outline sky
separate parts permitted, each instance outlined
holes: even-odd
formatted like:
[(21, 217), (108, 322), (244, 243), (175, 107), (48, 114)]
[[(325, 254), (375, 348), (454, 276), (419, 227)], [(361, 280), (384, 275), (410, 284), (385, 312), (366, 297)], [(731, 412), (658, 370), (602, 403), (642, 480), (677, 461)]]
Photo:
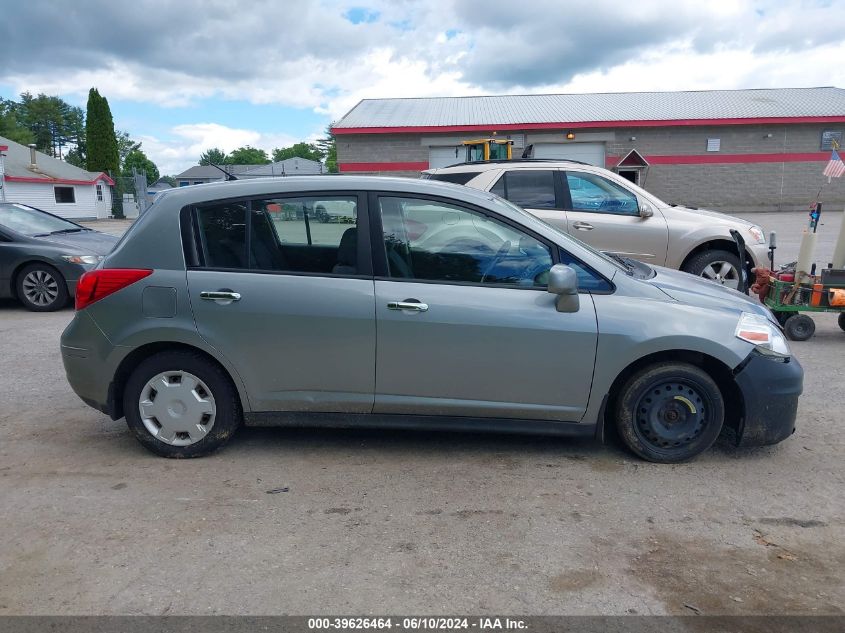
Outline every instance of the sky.
[(92, 85), (108, 98), (117, 128), (128, 131), (164, 174), (175, 174), (197, 162), (202, 151), (215, 146), (227, 151), (248, 144), (269, 150), (322, 136), (325, 128), (365, 98), (450, 96), (493, 94), (570, 93), (829, 86), (845, 87), (845, 1), (682, 0), (419, 0), (134, 0), (130, 3), (100, 0), (29, 0), (4, 3), (0, 25), (0, 98), (15, 98), (23, 91), (56, 95), (83, 108)]

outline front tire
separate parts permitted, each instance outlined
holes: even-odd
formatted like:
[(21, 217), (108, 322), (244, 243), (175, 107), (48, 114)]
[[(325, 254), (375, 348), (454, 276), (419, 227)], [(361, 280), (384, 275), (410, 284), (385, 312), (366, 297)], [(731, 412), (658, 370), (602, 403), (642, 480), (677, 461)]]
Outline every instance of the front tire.
[(54, 267), (44, 263), (33, 263), (23, 268), (17, 276), (16, 283), (17, 297), (26, 309), (37, 312), (55, 311), (64, 307), (69, 302), (69, 295), (65, 279)]
[(637, 455), (649, 461), (661, 463), (678, 463), (693, 459), (711, 446), (721, 431), (724, 420), (724, 400), (717, 384), (706, 372), (690, 364), (666, 362), (646, 367), (627, 380), (619, 393), (615, 412), (617, 429), (626, 446)]
[(741, 265), (738, 254), (723, 250), (706, 250), (692, 257), (682, 267), (683, 271), (729, 287), (735, 289), (739, 287), (741, 276)]
[(141, 362), (130, 375), (124, 391), (123, 403), (127, 424), (138, 441), (156, 455), (173, 458), (190, 458), (204, 456), (222, 447), (236, 431), (242, 422), (242, 411), (237, 392), (230, 378), (222, 368), (199, 353), (180, 350), (157, 353)]
[(839, 314), (837, 322), (840, 328), (844, 331), (845, 331), (845, 312)]

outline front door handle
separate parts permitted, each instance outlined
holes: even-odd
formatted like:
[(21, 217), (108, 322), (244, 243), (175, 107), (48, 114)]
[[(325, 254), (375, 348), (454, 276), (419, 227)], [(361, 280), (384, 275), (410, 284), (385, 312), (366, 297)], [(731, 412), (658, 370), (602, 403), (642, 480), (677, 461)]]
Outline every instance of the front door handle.
[(217, 291), (200, 291), (200, 299), (205, 300), (216, 301), (225, 304), (241, 300), (241, 294), (227, 289), (222, 289)]
[(593, 225), (585, 222), (578, 221), (573, 223), (573, 226), (576, 230), (589, 231), (594, 229)]
[(388, 309), (395, 310), (404, 310), (418, 312), (424, 312), (428, 310), (429, 306), (427, 304), (411, 299), (413, 300), (397, 301), (392, 301), (387, 304)]

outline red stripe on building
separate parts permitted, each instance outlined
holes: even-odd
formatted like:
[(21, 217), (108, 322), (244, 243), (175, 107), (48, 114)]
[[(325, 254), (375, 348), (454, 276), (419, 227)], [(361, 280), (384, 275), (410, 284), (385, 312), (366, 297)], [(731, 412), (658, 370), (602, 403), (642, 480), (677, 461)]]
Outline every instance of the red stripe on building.
[(422, 162), (366, 162), (344, 163), (338, 163), (339, 172), (386, 171), (421, 171), (429, 168), (429, 163), (424, 161)]
[(430, 133), (546, 130), (562, 130), (585, 128), (642, 127), (703, 126), (773, 124), (830, 123), (845, 123), (845, 116), (838, 116), (798, 117), (772, 117), (705, 119), (647, 120), (602, 121), (498, 124), (474, 125), (385, 127), (341, 127), (331, 128), (334, 135), (358, 134)]
[(114, 181), (107, 175), (103, 173), (94, 180), (88, 181), (83, 180), (61, 179), (44, 178), (26, 177), (22, 177), (6, 175), (5, 180), (9, 182), (15, 182), (35, 184), (84, 185), (92, 185), (101, 180), (110, 185), (114, 185)]
[[(750, 154), (716, 154), (694, 155), (645, 155), (644, 157), (649, 164), (654, 165), (662, 164), (666, 165), (689, 164), (740, 164), (763, 163), (810, 162), (816, 162), (827, 161), (830, 156), (830, 152), (812, 152), (810, 153), (772, 153)], [(617, 156), (606, 156), (606, 167), (614, 167), (621, 157)]]

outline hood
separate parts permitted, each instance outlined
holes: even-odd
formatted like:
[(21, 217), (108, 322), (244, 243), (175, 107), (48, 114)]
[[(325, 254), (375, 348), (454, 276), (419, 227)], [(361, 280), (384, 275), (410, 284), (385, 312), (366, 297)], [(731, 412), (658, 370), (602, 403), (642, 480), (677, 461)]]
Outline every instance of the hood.
[(109, 253), (118, 240), (118, 238), (107, 234), (92, 230), (88, 230), (75, 233), (67, 233), (47, 236), (33, 239), (43, 242), (47, 242), (53, 245), (66, 248), (74, 252), (83, 251), (97, 255), (105, 255)]
[(710, 217), (728, 224), (733, 224), (738, 223), (743, 225), (752, 226), (752, 222), (721, 212), (707, 209), (693, 208), (680, 205), (670, 206), (667, 208), (671, 211), (678, 211), (699, 217), (703, 216)]
[(772, 316), (770, 310), (755, 297), (750, 297), (735, 290), (687, 273), (663, 267), (653, 267), (656, 273), (654, 277), (643, 281), (658, 288), (672, 299), (689, 305), (712, 309), (730, 310), (738, 313), (743, 312), (749, 312), (762, 315), (771, 320)]

